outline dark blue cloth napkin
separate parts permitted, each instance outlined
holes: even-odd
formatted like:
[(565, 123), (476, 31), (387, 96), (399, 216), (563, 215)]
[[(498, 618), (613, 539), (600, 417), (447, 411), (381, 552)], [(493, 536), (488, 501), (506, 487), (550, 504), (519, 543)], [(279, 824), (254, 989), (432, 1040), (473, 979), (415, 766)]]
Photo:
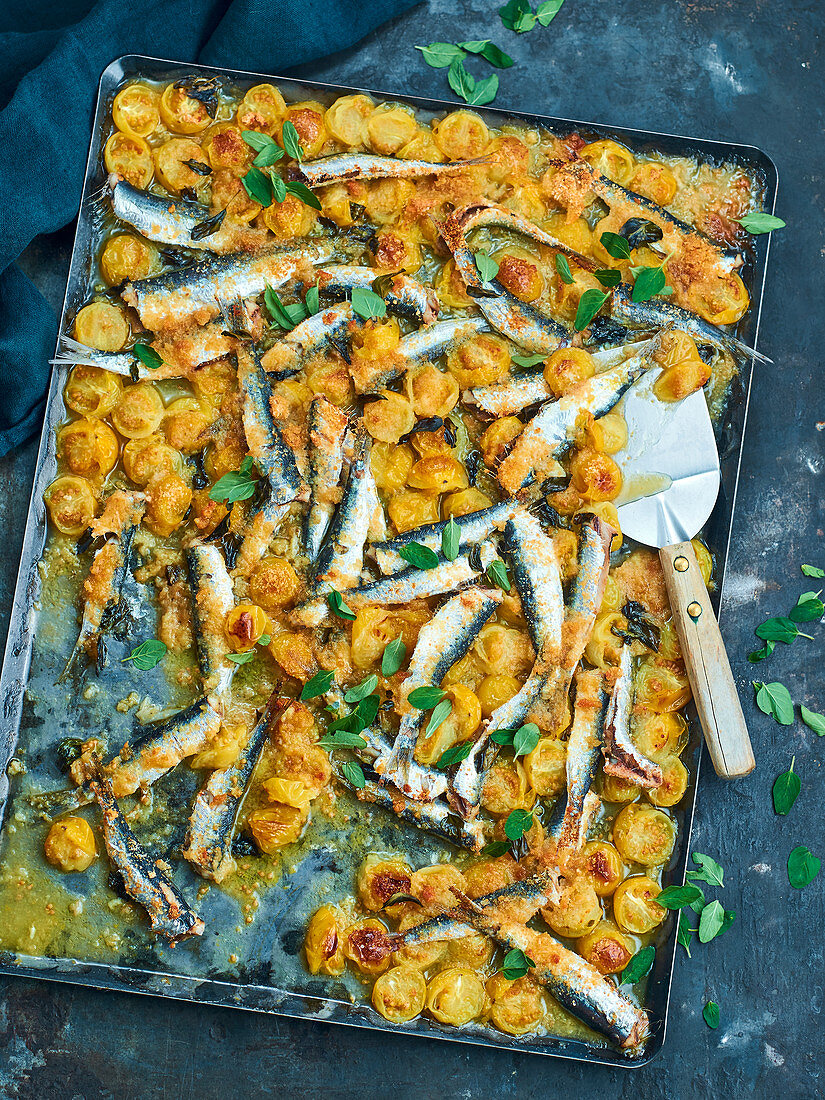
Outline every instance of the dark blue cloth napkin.
[(78, 210), (97, 84), (102, 70), (119, 55), (136, 53), (274, 74), (352, 45), (382, 22), (414, 6), (419, 0), (246, 0), (44, 0), (34, 6), (25, 0), (12, 0), (0, 16), (0, 145), (0, 211), (0, 456), (35, 432), (40, 421), (56, 334), (56, 319), (47, 302), (14, 262), (36, 235), (53, 232), (71, 221)]

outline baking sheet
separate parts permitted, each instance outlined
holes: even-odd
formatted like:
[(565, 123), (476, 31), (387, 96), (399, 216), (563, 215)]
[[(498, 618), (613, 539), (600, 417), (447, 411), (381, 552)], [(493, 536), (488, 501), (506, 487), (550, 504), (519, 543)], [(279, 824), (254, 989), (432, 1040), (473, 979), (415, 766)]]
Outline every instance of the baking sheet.
[[(651, 1037), (643, 1058), (630, 1062), (615, 1049), (579, 1040), (537, 1034), (516, 1038), (474, 1024), (457, 1030), (421, 1017), (406, 1025), (391, 1025), (364, 1003), (351, 1003), (361, 986), (309, 975), (299, 958), (307, 918), (322, 900), (334, 900), (345, 892), (363, 851), (413, 848), (417, 867), (435, 861), (447, 851), (442, 845), (404, 827), (384, 812), (368, 806), (357, 809), (358, 844), (348, 845), (338, 832), (263, 895), (252, 933), (243, 930), (244, 961), (230, 965), (232, 929), (242, 917), (242, 905), (220, 890), (212, 889), (199, 907), (209, 927), (227, 934), (171, 948), (148, 944), (144, 925), (136, 935), (139, 945), (125, 945), (119, 964), (75, 958), (68, 942), (64, 957), (0, 953), (0, 972), (52, 979), (391, 1031), (397, 1031), (614, 1065), (637, 1066), (648, 1062), (663, 1046), (676, 945), (677, 913), (666, 919), (644, 1002), (651, 1020)], [(69, 689), (56, 690), (48, 646), (61, 631), (70, 634), (77, 628), (73, 607), (37, 609), (41, 580), (38, 567), (48, 532), (42, 493), (55, 475), (54, 428), (63, 418), (64, 371), (53, 371), (0, 684), (4, 704), (0, 716), (0, 818), (3, 830), (13, 825), (15, 811), (5, 771), (19, 741), (26, 747), (28, 766), (51, 787), (66, 784), (46, 749), (61, 737), (105, 726), (110, 745), (121, 744), (133, 731), (132, 717), (110, 712), (117, 686), (96, 699), (74, 698)], [(89, 296), (98, 216), (92, 197), (104, 180), (101, 158), (114, 93), (124, 81), (139, 78), (170, 81), (194, 72), (219, 75), (226, 84), (244, 87), (262, 81), (275, 82), (290, 101), (313, 99), (328, 103), (342, 94), (364, 91), (378, 99), (404, 101), (425, 114), (443, 115), (457, 104), (354, 88), (297, 81), (276, 76), (208, 68), (130, 54), (111, 63), (101, 77), (78, 223), (60, 329)], [(713, 162), (734, 161), (763, 181), (765, 210), (774, 209), (778, 179), (773, 161), (757, 148), (487, 108), (476, 109), (491, 127), (513, 120), (562, 134), (575, 130), (591, 138), (614, 137), (636, 151), (695, 156)], [(717, 589), (713, 599), (718, 609), (730, 536), (752, 368), (747, 363), (734, 381), (718, 434), (723, 486), (704, 535), (716, 558)], [(682, 883), (690, 848), (690, 829), (695, 806), (701, 735), (695, 715), (690, 715), (690, 743), (683, 757), (691, 776), (687, 794), (673, 811), (678, 823), (677, 844), (663, 884)], [(756, 343), (770, 236), (756, 237), (753, 256), (745, 274), (753, 305), (737, 332), (748, 344)], [(159, 797), (191, 800), (199, 779), (182, 767), (168, 784), (161, 783)], [(202, 883), (187, 867), (176, 867), (175, 876), (190, 898)], [(143, 677), (140, 689), (160, 699), (164, 682)]]

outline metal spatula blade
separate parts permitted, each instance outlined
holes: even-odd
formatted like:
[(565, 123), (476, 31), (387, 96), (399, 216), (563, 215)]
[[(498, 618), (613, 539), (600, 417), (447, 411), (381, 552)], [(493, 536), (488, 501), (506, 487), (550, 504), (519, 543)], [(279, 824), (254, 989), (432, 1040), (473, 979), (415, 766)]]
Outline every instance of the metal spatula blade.
[(623, 533), (642, 543), (658, 549), (673, 618), (695, 702), (714, 767), (720, 776), (731, 778), (748, 774), (756, 765), (730, 665), (691, 541), (711, 514), (719, 492), (720, 472), (715, 436), (702, 390), (677, 403), (660, 402), (652, 392), (659, 371), (650, 371), (626, 394), (622, 410), (628, 426), (628, 442), (616, 459), (623, 471), (623, 498), (617, 500), (619, 522)]

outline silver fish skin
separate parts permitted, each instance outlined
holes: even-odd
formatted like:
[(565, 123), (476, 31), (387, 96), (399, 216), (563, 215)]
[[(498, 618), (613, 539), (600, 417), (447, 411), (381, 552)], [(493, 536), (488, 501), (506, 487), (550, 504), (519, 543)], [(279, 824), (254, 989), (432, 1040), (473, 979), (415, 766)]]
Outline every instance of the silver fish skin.
[(480, 822), (468, 822), (454, 818), (446, 804), (439, 802), (420, 803), (407, 798), (398, 791), (382, 786), (377, 781), (367, 780), (363, 788), (355, 789), (343, 774), (335, 773), (340, 783), (354, 792), (359, 800), (372, 803), (390, 810), (402, 821), (450, 842), (455, 845), (473, 852), (479, 852), (485, 840)]
[[(221, 322), (212, 322), (195, 330), (190, 339), (187, 348), (187, 360), (165, 359), (156, 370), (143, 365), (133, 351), (110, 353), (87, 347), (67, 335), (62, 335), (57, 355), (50, 363), (60, 367), (71, 367), (79, 364), (95, 366), (108, 372), (136, 381), (149, 379), (156, 381), (172, 378), (188, 377), (200, 366), (224, 358), (235, 350), (236, 340), (225, 332)], [(157, 349), (160, 355), (163, 349), (160, 344)]]
[[(451, 254), (457, 269), (470, 295), (475, 297), (476, 304), (492, 328), (530, 352), (549, 354), (561, 347), (570, 345), (573, 334), (564, 325), (516, 298), (495, 280), (482, 281), (473, 254), (468, 245), (460, 224), (451, 215), (440, 227), (441, 235)], [(496, 292), (489, 296), (490, 291)]]
[[(98, 671), (106, 666), (108, 660), (105, 639), (121, 605), (123, 587), (128, 571), (133, 539), (145, 511), (145, 494), (116, 490), (108, 499), (101, 516), (94, 520), (89, 530), (93, 538), (102, 537), (107, 540), (95, 552), (82, 590), (83, 608), (79, 635), (67, 662), (57, 682), (63, 683), (81, 656), (93, 661)], [(105, 590), (105, 598), (100, 597)]]
[[(454, 591), (459, 587), (478, 579), (496, 555), (494, 547), (483, 544), (479, 549), (478, 562), (471, 562), (470, 557), (461, 555), (453, 561), (442, 560), (434, 569), (420, 570), (412, 567), (388, 577), (358, 585), (345, 593), (345, 601), (352, 611), (378, 604), (403, 604), (419, 598), (426, 598)], [(330, 611), (326, 598), (310, 600), (296, 608), (291, 617), (300, 625), (317, 626), (329, 619)]]
[(341, 153), (311, 161), (302, 162), (299, 169), (300, 175), (308, 186), (313, 188), (336, 182), (354, 180), (368, 180), (392, 177), (400, 179), (416, 178), (428, 175), (448, 174), (462, 171), (469, 167), (488, 163), (487, 158), (447, 162), (432, 162), (417, 160), (404, 160), (391, 157), (362, 153), (347, 154)]
[(345, 592), (357, 584), (363, 567), (364, 547), (371, 529), (383, 525), (383, 511), (378, 497), (370, 461), (372, 441), (367, 432), (361, 429), (356, 434), (353, 457), (341, 501), (336, 510), (326, 537), (315, 562), (312, 588), (315, 595), (323, 595), (334, 589)]
[(311, 403), (308, 416), (309, 438), (309, 473), (310, 505), (305, 522), (304, 544), (306, 553), (311, 563), (316, 560), (335, 510), (344, 459), (344, 444), (350, 418), (323, 396), (316, 396)]
[(578, 265), (587, 270), (593, 270), (596, 266), (593, 261), (572, 249), (563, 242), (542, 230), (531, 221), (514, 211), (497, 204), (477, 202), (451, 213), (451, 222), (466, 235), (475, 229), (490, 228), (503, 228), (529, 237), (538, 242), (563, 253), (575, 259)]
[[(438, 299), (433, 289), (404, 274), (391, 275), (389, 288), (383, 297), (389, 311), (418, 325), (429, 325), (437, 319), (440, 307)], [(333, 298), (349, 298), (354, 288), (371, 289), (378, 276), (374, 268), (343, 265), (329, 265), (318, 271), (317, 282), (321, 295)]]
[(426, 712), (409, 704), (408, 697), (412, 691), (423, 686), (438, 687), (449, 669), (466, 654), (481, 628), (501, 603), (503, 595), (500, 591), (472, 586), (449, 598), (422, 628), (410, 660), (407, 675), (396, 698), (396, 709), (402, 718), (390, 757), (380, 774), (383, 782), (389, 781), (404, 794), (416, 801), (431, 801), (447, 789), (446, 774), (422, 767), (413, 758)]
[(632, 301), (632, 288), (623, 283), (612, 291), (611, 317), (621, 323), (639, 328), (663, 328), (669, 326), (688, 333), (700, 344), (709, 344), (718, 349), (727, 350), (736, 355), (768, 364), (773, 362), (770, 358), (745, 343), (732, 334), (707, 322), (694, 313), (667, 300), (658, 297), (642, 303)]
[(618, 988), (578, 954), (567, 949), (549, 933), (536, 931), (522, 923), (506, 916), (502, 919), (495, 910), (482, 907), (468, 898), (466, 902), (467, 921), (476, 929), (488, 935), (505, 948), (522, 950), (535, 963), (528, 972), (532, 977), (546, 986), (554, 998), (576, 1017), (615, 1042), (631, 1056), (639, 1056), (648, 1034), (648, 1020), (646, 1014), (621, 993)]
[(121, 877), (126, 892), (147, 911), (152, 931), (167, 938), (172, 945), (186, 938), (204, 934), (204, 922), (190, 907), (175, 885), (162, 871), (136, 839), (114, 796), (111, 781), (106, 777), (101, 777), (89, 783), (102, 812), (102, 831), (110, 861)]
[(369, 364), (359, 370), (352, 369), (353, 379), (357, 393), (375, 393), (416, 366), (438, 358), (452, 349), (472, 340), (477, 334), (492, 331), (484, 317), (465, 315), (443, 320), (403, 336), (393, 354), (387, 357), (389, 361), (388, 365), (382, 363), (376, 368)]
[(217, 711), (221, 714), (230, 689), (233, 676), (238, 666), (227, 658), (230, 651), (224, 629), (227, 616), (235, 605), (233, 586), (222, 552), (216, 544), (197, 543), (186, 549), (184, 553), (192, 593), (195, 634), (204, 692)]
[[(384, 575), (392, 575), (408, 568), (409, 564), (398, 552), (415, 542), (441, 554), (443, 533), (449, 521), (441, 521), (411, 529), (389, 540), (371, 543), (367, 550), (368, 556), (372, 557)], [(523, 507), (516, 498), (508, 498), (503, 501), (480, 510), (455, 517), (455, 521), (459, 528), (459, 553), (466, 553), (472, 548), (504, 528), (505, 523)]]
[[(533, 405), (543, 403), (554, 397), (543, 379), (543, 368), (536, 367), (513, 373), (508, 379), (482, 387), (477, 387), (465, 392), (463, 396), (464, 403), (474, 406), (483, 412), (496, 417), (514, 415)], [(649, 341), (638, 341), (609, 349), (585, 349), (590, 353), (598, 373), (620, 364), (624, 361), (645, 354)]]
[(555, 839), (560, 850), (577, 849), (581, 835), (581, 825), (586, 797), (590, 791), (595, 778), (602, 751), (604, 732), (604, 723), (608, 700), (603, 674), (599, 670), (591, 669), (577, 673), (576, 692), (572, 720), (567, 743), (566, 772), (566, 797), (560, 819), (553, 813), (547, 831)]
[(219, 883), (235, 871), (236, 863), (231, 851), (236, 818), (257, 764), (261, 757), (271, 726), (274, 707), (272, 699), (252, 731), (237, 761), (227, 768), (214, 770), (196, 796), (190, 817), (187, 835), (182, 854), (202, 877)]
[(606, 774), (616, 776), (649, 789), (660, 787), (664, 779), (661, 767), (642, 753), (635, 745), (631, 735), (631, 712), (633, 696), (633, 661), (630, 645), (625, 645), (621, 647), (619, 673), (614, 683), (607, 710), (603, 746), (605, 761), (603, 770)]
[(247, 577), (265, 554), (273, 537), (292, 510), (292, 503), (280, 503), (270, 497), (254, 515), (250, 517), (244, 528), (242, 541), (238, 551), (233, 570), (233, 576)]
[(509, 547), (514, 581), (537, 658), (542, 667), (558, 662), (560, 656), (565, 609), (560, 569), (553, 539), (546, 534), (538, 518), (523, 507), (507, 520), (504, 531), (504, 543)]
[(242, 418), (249, 452), (269, 483), (271, 500), (276, 504), (287, 504), (295, 500), (307, 500), (308, 491), (301, 478), (292, 449), (285, 443), (273, 416), (270, 401), (272, 393), (270, 382), (256, 354), (243, 346), (238, 349), (238, 376), (242, 400)]
[(319, 240), (298, 250), (288, 248), (270, 249), (210, 258), (160, 275), (128, 282), (120, 295), (124, 301), (136, 309), (143, 326), (156, 333), (194, 321), (202, 325), (220, 315), (219, 301), (258, 296), (268, 286), (277, 290), (292, 282), (298, 282), (309, 276), (312, 266), (324, 263), (332, 257), (334, 245), (330, 242)]
[(627, 389), (653, 365), (649, 356), (658, 345), (658, 337), (648, 342), (645, 351), (581, 382), (561, 398), (544, 404), (516, 439), (512, 449), (499, 466), (498, 480), (504, 490), (511, 495), (533, 482), (551, 474), (558, 456), (568, 445), (579, 417), (588, 412), (595, 418), (603, 415), (615, 406)]

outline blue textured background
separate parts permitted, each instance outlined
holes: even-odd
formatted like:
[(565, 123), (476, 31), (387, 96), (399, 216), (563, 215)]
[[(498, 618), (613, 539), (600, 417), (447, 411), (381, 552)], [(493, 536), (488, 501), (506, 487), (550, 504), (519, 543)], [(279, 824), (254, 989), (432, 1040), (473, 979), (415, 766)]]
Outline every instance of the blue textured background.
[[(674, 981), (668, 1037), (663, 1054), (641, 1071), (611, 1071), (570, 1063), (72, 987), (0, 978), (0, 1098), (12, 1100), (258, 1096), (362, 1098), (588, 1097), (698, 1098), (755, 1096), (793, 1100), (825, 1096), (825, 1043), (822, 1017), (825, 874), (801, 893), (788, 887), (785, 865), (788, 852), (800, 842), (825, 857), (821, 771), (825, 742), (803, 726), (779, 727), (752, 706), (751, 676), (785, 680), (796, 700), (825, 712), (821, 639), (778, 648), (768, 669), (745, 661), (759, 619), (785, 612), (808, 583), (798, 570), (803, 561), (825, 566), (823, 519), (823, 304), (825, 285), (822, 2), (750, 0), (568, 0), (551, 26), (519, 37), (501, 27), (494, 3), (477, 0), (430, 0), (348, 52), (298, 70), (302, 77), (447, 98), (446, 74), (426, 67), (412, 46), (438, 40), (492, 38), (516, 58), (516, 67), (503, 73), (497, 106), (760, 145), (776, 160), (780, 174), (779, 212), (790, 224), (773, 242), (760, 346), (776, 363), (755, 372), (722, 627), (749, 718), (758, 764), (753, 777), (725, 785), (704, 768), (692, 847), (718, 857), (726, 872), (725, 905), (738, 913), (732, 931), (686, 958), (680, 950)], [(0, 637), (5, 632), (35, 456), (32, 443), (0, 463), (0, 524), (6, 547), (0, 566)], [(24, 257), (25, 269), (59, 309), (71, 245), (69, 231), (36, 242)], [(795, 754), (803, 792), (788, 819), (773, 816), (770, 785)], [(716, 1032), (706, 1029), (700, 1011), (708, 998), (721, 1004), (722, 1024)]]

